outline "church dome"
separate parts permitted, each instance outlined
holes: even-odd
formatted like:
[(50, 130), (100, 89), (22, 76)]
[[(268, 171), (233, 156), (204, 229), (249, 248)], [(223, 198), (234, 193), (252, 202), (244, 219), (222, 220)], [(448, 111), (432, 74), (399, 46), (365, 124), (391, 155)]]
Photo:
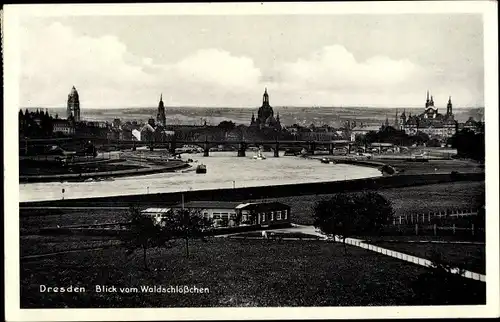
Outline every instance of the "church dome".
[(266, 119), (265, 124), (268, 125), (272, 126), (276, 124), (276, 118), (275, 120), (274, 116), (270, 115), (272, 116), (270, 116)]

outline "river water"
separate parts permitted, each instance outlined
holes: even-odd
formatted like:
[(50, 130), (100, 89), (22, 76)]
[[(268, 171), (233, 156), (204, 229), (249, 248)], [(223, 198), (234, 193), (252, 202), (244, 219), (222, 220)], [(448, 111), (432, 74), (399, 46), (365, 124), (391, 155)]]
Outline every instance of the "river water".
[(290, 156), (274, 158), (272, 152), (263, 154), (268, 158), (264, 160), (257, 160), (253, 158), (253, 152), (247, 151), (247, 157), (236, 157), (236, 152), (210, 152), (210, 157), (204, 157), (200, 154), (193, 154), (183, 155), (185, 159), (190, 158), (196, 161), (193, 165), (204, 163), (207, 167), (207, 174), (196, 174), (195, 171), (163, 173), (140, 176), (124, 177), (119, 177), (112, 181), (88, 182), (57, 182), (20, 184), (20, 202), (31, 201), (54, 200), (63, 198), (62, 188), (65, 190), (63, 199), (155, 193), (230, 188), (261, 186), (299, 183), (335, 181), (381, 176), (380, 172), (374, 168), (340, 164), (324, 164), (317, 160)]

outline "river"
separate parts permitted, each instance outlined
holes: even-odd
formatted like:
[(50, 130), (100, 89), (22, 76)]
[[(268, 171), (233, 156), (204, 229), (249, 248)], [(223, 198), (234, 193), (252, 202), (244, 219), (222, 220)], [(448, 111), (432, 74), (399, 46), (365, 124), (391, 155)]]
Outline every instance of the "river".
[(240, 187), (248, 187), (313, 182), (337, 181), (381, 176), (380, 171), (374, 168), (340, 164), (324, 164), (317, 160), (288, 156), (284, 157), (282, 152), (280, 158), (274, 158), (272, 152), (263, 154), (268, 158), (264, 160), (257, 160), (253, 158), (253, 152), (247, 151), (247, 157), (236, 157), (236, 152), (210, 152), (210, 157), (204, 157), (200, 154), (192, 154), (184, 155), (185, 159), (190, 158), (196, 161), (193, 165), (204, 163), (207, 167), (207, 174), (197, 174), (193, 171), (185, 172), (181, 171), (140, 176), (124, 177), (119, 177), (112, 181), (88, 182), (64, 182), (34, 183), (20, 184), (20, 202), (50, 200), (109, 196), (201, 190)]

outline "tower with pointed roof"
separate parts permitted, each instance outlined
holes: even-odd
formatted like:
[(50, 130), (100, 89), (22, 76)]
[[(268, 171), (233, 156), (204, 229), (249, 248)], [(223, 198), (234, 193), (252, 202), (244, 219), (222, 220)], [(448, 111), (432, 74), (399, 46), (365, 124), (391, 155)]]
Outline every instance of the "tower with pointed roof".
[(447, 105), (447, 111), (446, 116), (449, 117), (453, 117), (452, 104), (451, 100), (451, 96), (449, 96), (449, 99)]
[(80, 120), (80, 107), (79, 96), (78, 92), (75, 87), (76, 86), (73, 86), (69, 95), (68, 94), (67, 107), (67, 117), (68, 119), (72, 118), (75, 122), (79, 122)]
[(399, 124), (398, 109), (396, 109), (395, 117), (394, 122), (394, 127), (395, 129), (399, 129)]
[(157, 111), (157, 117), (156, 119), (157, 123), (161, 125), (162, 126), (166, 126), (166, 117), (164, 103), (162, 99), (162, 95), (161, 93), (160, 98)]

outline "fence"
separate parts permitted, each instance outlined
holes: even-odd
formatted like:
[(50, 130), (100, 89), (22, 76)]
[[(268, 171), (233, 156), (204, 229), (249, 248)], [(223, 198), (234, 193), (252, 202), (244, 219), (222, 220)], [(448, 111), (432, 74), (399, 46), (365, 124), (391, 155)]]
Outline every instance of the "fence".
[(468, 209), (466, 210), (451, 210), (439, 212), (430, 212), (422, 214), (409, 214), (397, 216), (393, 218), (392, 226), (387, 227), (381, 232), (385, 234), (422, 235), (454, 235), (479, 239), (484, 238), (484, 231), (485, 225), (484, 216), (478, 216), (479, 210)]
[(478, 215), (478, 210), (474, 209), (463, 209), (461, 210), (451, 210), (436, 212), (432, 212), (417, 214), (410, 214), (395, 216), (393, 219), (393, 225), (403, 225), (423, 223), (431, 223), (439, 221), (464, 218)]
[[(419, 265), (427, 267), (432, 267), (432, 262), (426, 259), (423, 259), (418, 257), (387, 249), (373, 245), (364, 243), (359, 240), (347, 238), (345, 243), (355, 246), (369, 250), (399, 259), (405, 261)], [(482, 282), (486, 282), (486, 275), (464, 270), (462, 276), (470, 279), (477, 280)], [(457, 268), (453, 268), (450, 273), (457, 274), (461, 271)]]

